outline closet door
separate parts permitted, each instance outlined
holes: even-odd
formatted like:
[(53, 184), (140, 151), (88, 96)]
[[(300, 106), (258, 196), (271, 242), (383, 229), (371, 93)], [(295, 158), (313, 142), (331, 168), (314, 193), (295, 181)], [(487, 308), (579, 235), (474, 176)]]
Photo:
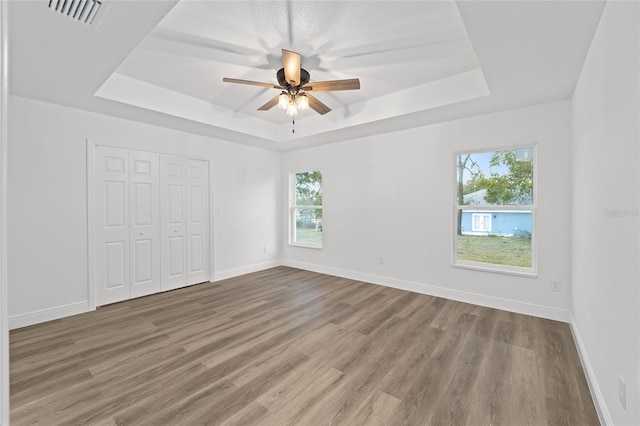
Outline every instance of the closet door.
[(94, 301), (96, 306), (102, 305), (128, 299), (130, 295), (129, 250), (129, 195), (128, 172), (128, 150), (97, 146), (94, 154), (94, 209), (95, 225), (94, 248)]
[(208, 197), (208, 165), (206, 161), (188, 159), (187, 164), (186, 185), (187, 191), (186, 206), (187, 228), (187, 284), (192, 284), (209, 281), (208, 260), (209, 256), (208, 223), (209, 202)]
[(161, 246), (162, 286), (163, 291), (177, 288), (192, 284), (208, 281), (209, 271), (209, 238), (208, 162), (171, 156), (161, 156), (161, 184), (162, 242)]
[(161, 291), (160, 276), (160, 210), (159, 155), (154, 153), (135, 151), (129, 151), (130, 222), (130, 276), (131, 288), (130, 297), (137, 297), (159, 292)]
[(94, 240), (93, 264), (94, 304), (100, 306), (209, 280), (209, 237), (208, 162), (147, 152), (100, 146), (95, 146), (92, 183), (93, 187)]
[(187, 285), (187, 272), (186, 263), (187, 257), (186, 238), (187, 228), (185, 215), (186, 211), (186, 196), (185, 192), (186, 174), (186, 159), (181, 157), (161, 156), (161, 208), (162, 216), (161, 237), (162, 241), (161, 248), (161, 262), (162, 266), (161, 281), (162, 290), (166, 291)]

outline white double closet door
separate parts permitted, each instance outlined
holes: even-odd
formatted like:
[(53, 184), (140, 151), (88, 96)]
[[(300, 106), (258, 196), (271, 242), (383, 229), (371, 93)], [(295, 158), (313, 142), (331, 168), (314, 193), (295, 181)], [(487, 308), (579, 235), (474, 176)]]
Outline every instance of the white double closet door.
[(112, 147), (96, 146), (94, 152), (93, 177), (93, 273), (94, 305), (98, 306), (207, 281), (209, 276), (208, 187), (208, 165), (206, 161)]

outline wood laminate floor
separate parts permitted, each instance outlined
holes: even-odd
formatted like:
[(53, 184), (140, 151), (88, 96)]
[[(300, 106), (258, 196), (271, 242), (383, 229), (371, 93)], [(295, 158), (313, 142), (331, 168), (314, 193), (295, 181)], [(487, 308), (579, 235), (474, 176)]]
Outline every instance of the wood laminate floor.
[(103, 307), (94, 312), (11, 331), (11, 419), (13, 425), (140, 424), (177, 425), (220, 424), (249, 425), (532, 425), (599, 424), (568, 325), (561, 323), (285, 267), (280, 267), (215, 283), (208, 283)]

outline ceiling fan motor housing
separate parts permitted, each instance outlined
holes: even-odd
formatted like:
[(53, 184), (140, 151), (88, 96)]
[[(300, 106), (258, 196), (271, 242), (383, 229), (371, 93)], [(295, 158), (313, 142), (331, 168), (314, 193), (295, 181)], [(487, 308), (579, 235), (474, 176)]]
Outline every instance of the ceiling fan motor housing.
[(310, 76), (309, 72), (302, 68), (300, 68), (300, 84), (297, 86), (293, 86), (288, 82), (287, 82), (285, 77), (284, 68), (282, 68), (277, 71), (277, 80), (280, 85), (288, 89), (288, 90), (302, 87), (310, 81)]

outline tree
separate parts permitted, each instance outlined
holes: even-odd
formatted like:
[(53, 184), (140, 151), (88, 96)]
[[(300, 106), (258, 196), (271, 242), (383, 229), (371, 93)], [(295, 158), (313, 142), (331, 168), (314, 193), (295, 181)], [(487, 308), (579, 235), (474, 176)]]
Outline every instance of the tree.
[(319, 171), (313, 171), (311, 172), (296, 173), (296, 191), (297, 205), (309, 205), (322, 206), (322, 173)]
[[(296, 173), (296, 206), (322, 206), (322, 173), (319, 171), (312, 171), (310, 172)], [(315, 224), (316, 230), (321, 226), (322, 214), (322, 209), (308, 209), (311, 214), (311, 221)]]
[(464, 183), (463, 190), (463, 195), (467, 195), (487, 187), (487, 179), (481, 171), (477, 172), (478, 173), (473, 173), (469, 179)]
[[(464, 197), (465, 193), (465, 185), (464, 178), (465, 170), (472, 174), (472, 180), (479, 174), (481, 175), (482, 173), (478, 164), (473, 159), (471, 154), (457, 155), (458, 189), (457, 191), (458, 205), (465, 205)], [(462, 235), (462, 210), (458, 209), (457, 216), (457, 235)]]
[(505, 151), (497, 151), (493, 153), (489, 163), (490, 167), (498, 167), (502, 165), (506, 166), (510, 172), (501, 174), (496, 172), (491, 172), (491, 176), (486, 179), (486, 194), (485, 199), (489, 204), (506, 205), (527, 205), (532, 203), (533, 195), (533, 170), (531, 161), (518, 161), (515, 150), (509, 150)]

